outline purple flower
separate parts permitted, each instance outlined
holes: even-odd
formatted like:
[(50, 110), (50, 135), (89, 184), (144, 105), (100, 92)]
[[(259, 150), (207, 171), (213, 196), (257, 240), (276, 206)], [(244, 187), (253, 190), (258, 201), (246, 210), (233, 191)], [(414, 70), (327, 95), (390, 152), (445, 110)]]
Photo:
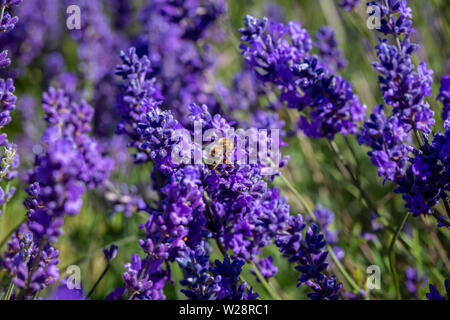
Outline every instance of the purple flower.
[(8, 57), (8, 51), (6, 50), (2, 51), (0, 51), (0, 68), (4, 68), (10, 65), (11, 61)]
[(405, 270), (405, 285), (410, 295), (416, 299), (418, 299), (418, 292), (420, 288), (421, 287), (425, 286), (427, 282), (427, 278), (424, 276), (419, 276), (419, 274), (417, 268), (413, 267), (407, 267)]
[(113, 207), (110, 214), (117, 213), (124, 213), (126, 217), (131, 217), (135, 212), (143, 211), (147, 209), (147, 205), (140, 195), (138, 195), (138, 189), (134, 185), (129, 186), (123, 183), (118, 187), (111, 185), (113, 184), (108, 185), (108, 190), (104, 197), (110, 202), (111, 202)]
[[(34, 167), (29, 173), (28, 178), (27, 197), (24, 203), (27, 210), (27, 228), (21, 227), (17, 234), (12, 239), (10, 251), (18, 246), (14, 243), (20, 238), (20, 234), (32, 234), (31, 256), (18, 265), (11, 272), (14, 277), (14, 282), (20, 291), (19, 297), (24, 298), (44, 289), (58, 279), (58, 251), (51, 246), (61, 234), (65, 216), (70, 215), (76, 215), (80, 210), (83, 202), (82, 197), (86, 189), (104, 184), (111, 169), (111, 161), (103, 157), (95, 140), (89, 136), (90, 128), (89, 123), (92, 117), (92, 108), (84, 102), (78, 103), (73, 102), (61, 91), (50, 89), (43, 97), (44, 117), (48, 125), (42, 137), (44, 152), (36, 157)], [(14, 252), (5, 253), (5, 257), (11, 257)], [(17, 256), (26, 256), (23, 252)]]
[[(17, 169), (19, 165), (19, 158), (16, 145), (9, 142), (6, 133), (0, 133), (0, 145), (1, 149), (0, 154), (0, 181), (5, 181), (7, 184), (17, 176)], [(2, 129), (11, 122), (11, 113), (16, 107), (16, 102), (17, 98), (14, 94), (15, 90), (13, 79), (9, 78), (5, 80), (0, 77), (0, 129)], [(6, 10), (13, 6), (18, 5), (22, 0), (0, 0), (0, 33), (3, 31), (10, 31), (18, 21), (17, 17), (12, 18)], [(15, 190), (15, 186), (5, 191), (0, 186), (0, 202), (2, 205), (9, 201), (14, 194)], [(7, 56), (9, 51), (5, 50), (0, 50), (0, 68), (6, 67), (12, 62)], [(3, 213), (0, 210), (0, 215)]]
[[(6, 13), (3, 13), (2, 18), (0, 21), (0, 32), (8, 32), (14, 29), (19, 20), (20, 19), (16, 16), (12, 17), (8, 12), (4, 12)], [(1, 6), (0, 6), (1, 9), (3, 7)]]
[(244, 261), (240, 259), (235, 259), (231, 260), (227, 254), (222, 262), (216, 259), (214, 266), (210, 267), (208, 248), (202, 241), (194, 250), (188, 247), (180, 253), (180, 257), (176, 259), (185, 275), (185, 279), (180, 282), (183, 286), (189, 288), (181, 290), (189, 299), (194, 300), (256, 300), (259, 295), (252, 291), (252, 288), (247, 288), (247, 284), (244, 282), (239, 283), (239, 278)]
[(319, 56), (324, 65), (330, 68), (331, 71), (335, 71), (339, 70), (343, 68), (347, 65), (347, 62), (341, 51), (338, 47), (338, 43), (335, 37), (335, 34), (332, 28), (327, 26), (322, 26), (319, 30), (315, 35), (316, 40), (313, 44), (319, 49)]
[(438, 99), (443, 102), (444, 108), (442, 114), (442, 118), (444, 122), (449, 121), (450, 121), (450, 76), (444, 75), (441, 80), (441, 84)]
[(82, 289), (78, 289), (74, 288), (73, 289), (69, 288), (66, 278), (65, 280), (64, 278), (48, 299), (49, 300), (83, 300), (87, 299), (85, 297)]
[(448, 130), (444, 136), (441, 132), (436, 134), (432, 143), (425, 137), (425, 144), (418, 150), (414, 150), (414, 155), (409, 161), (410, 163), (404, 176), (396, 180), (398, 186), (394, 191), (401, 194), (406, 203), (405, 207), (409, 209), (415, 216), (422, 214), (431, 214), (435, 205), (441, 200), (448, 201), (448, 196), (446, 192), (450, 190), (450, 169), (449, 171), (450, 156), (447, 151), (450, 137), (450, 133)]
[(14, 84), (12, 79), (10, 78), (6, 80), (0, 78), (0, 129), (11, 122), (10, 112), (15, 109), (16, 105), (15, 104), (17, 99), (14, 93), (15, 89)]
[(378, 175), (384, 177), (384, 182), (389, 180), (392, 181), (405, 174), (405, 167), (409, 158), (409, 154), (414, 149), (406, 143), (404, 143), (407, 137), (407, 129), (403, 122), (394, 116), (386, 118), (383, 106), (375, 108), (369, 118), (364, 123), (364, 128), (359, 135), (358, 140), (360, 144), (364, 144), (372, 148), (372, 151), (368, 152), (373, 164), (378, 167)]
[(320, 300), (326, 299), (333, 300), (340, 298), (338, 294), (343, 285), (337, 282), (335, 276), (328, 278), (324, 273), (328, 265), (326, 261), (329, 251), (325, 251), (326, 241), (323, 234), (319, 233), (319, 229), (317, 225), (313, 224), (304, 232), (306, 225), (303, 221), (301, 215), (294, 216), (290, 216), (289, 225), (285, 232), (279, 234), (276, 239), (275, 243), (279, 248), (281, 253), (292, 263), (297, 263), (296, 269), (301, 274), (298, 285), (306, 285), (314, 291), (308, 294), (309, 299)]
[(450, 298), (450, 284), (449, 279), (446, 279), (445, 282), (446, 297), (441, 295), (434, 285), (430, 284), (429, 287), (429, 293), (426, 293), (426, 298), (429, 300), (449, 300)]
[(103, 250), (105, 258), (109, 264), (117, 255), (118, 249), (118, 248), (115, 244), (111, 245), (109, 249), (108, 248), (104, 248), (104, 250)]
[(127, 271), (123, 275), (125, 283), (125, 287), (115, 289), (108, 297), (107, 299), (120, 299), (127, 291), (129, 299), (138, 300), (157, 300), (164, 299), (164, 294), (162, 290), (167, 279), (166, 273), (161, 269), (163, 261), (162, 259), (153, 259), (149, 256), (143, 259), (141, 259), (138, 254), (134, 254), (131, 259), (131, 263), (126, 263), (125, 267)]
[(253, 68), (260, 79), (264, 82), (273, 84), (281, 89), (281, 100), (287, 102), (288, 107), (294, 108), (309, 114), (299, 118), (299, 127), (307, 136), (315, 138), (326, 137), (333, 140), (334, 135), (339, 132), (344, 135), (357, 133), (356, 123), (362, 120), (365, 108), (361, 106), (349, 83), (341, 77), (329, 72), (324, 63), (311, 56), (312, 42), (306, 30), (297, 22), (290, 22), (286, 25), (265, 19), (260, 20), (247, 15), (244, 20), (245, 28), (240, 29), (242, 41), (247, 43), (241, 45), (242, 52), (248, 65)]
[(325, 236), (325, 240), (330, 244), (336, 244), (338, 241), (338, 232), (330, 229), (335, 220), (335, 214), (331, 211), (319, 205), (317, 205), (313, 212), (313, 213), (316, 218), (316, 222)]
[(267, 279), (273, 277), (278, 273), (278, 269), (273, 263), (273, 259), (272, 255), (267, 257), (263, 258), (258, 261), (257, 264), (258, 269), (263, 277)]
[(357, 7), (360, 1), (361, 0), (340, 0), (339, 3), (339, 5), (345, 9), (346, 11), (350, 11)]
[(192, 300), (211, 300), (215, 298), (215, 294), (220, 290), (219, 284), (220, 278), (216, 279), (209, 273), (210, 268), (209, 255), (207, 251), (208, 249), (204, 242), (192, 249), (188, 247), (180, 253), (179, 257), (176, 260), (184, 273), (185, 279), (181, 280), (180, 284), (187, 288), (180, 291)]
[[(193, 102), (201, 104), (207, 104), (214, 113), (223, 113), (227, 110), (227, 106), (222, 105), (222, 99), (227, 100), (228, 94), (221, 83), (216, 79), (212, 80), (209, 75), (214, 73), (218, 58), (209, 45), (205, 45), (205, 40), (218, 41), (223, 37), (218, 21), (226, 11), (226, 1), (222, 0), (207, 1), (203, 0), (198, 1), (158, 0), (150, 3), (142, 9), (141, 22), (145, 28), (144, 32), (134, 44), (140, 56), (146, 55), (151, 59), (153, 71), (151, 75), (158, 78), (159, 87), (167, 105), (180, 122), (183, 119), (188, 105)], [(215, 92), (221, 96), (219, 99)]]

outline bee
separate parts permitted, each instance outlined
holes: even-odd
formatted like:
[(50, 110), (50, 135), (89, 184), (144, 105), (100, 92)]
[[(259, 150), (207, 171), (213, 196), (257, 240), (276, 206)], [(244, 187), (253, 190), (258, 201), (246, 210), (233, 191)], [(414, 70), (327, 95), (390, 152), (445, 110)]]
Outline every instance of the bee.
[(233, 163), (228, 161), (227, 155), (228, 155), (232, 156), (235, 150), (235, 145), (234, 140), (226, 138), (220, 138), (211, 148), (209, 154), (210, 158), (217, 159), (214, 164), (210, 164), (209, 167), (210, 169), (214, 170), (219, 164), (224, 163), (232, 167), (233, 167)]

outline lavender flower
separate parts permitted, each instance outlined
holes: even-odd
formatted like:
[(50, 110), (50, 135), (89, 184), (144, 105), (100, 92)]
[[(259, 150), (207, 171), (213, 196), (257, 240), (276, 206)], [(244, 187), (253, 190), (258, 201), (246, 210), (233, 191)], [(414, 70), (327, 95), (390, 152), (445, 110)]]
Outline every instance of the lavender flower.
[(288, 107), (295, 108), (301, 111), (309, 111), (308, 116), (301, 116), (299, 120), (299, 127), (307, 136), (315, 138), (326, 137), (333, 140), (334, 135), (339, 132), (344, 135), (357, 133), (356, 123), (362, 119), (365, 110), (360, 104), (349, 83), (342, 78), (329, 72), (325, 66), (309, 53), (312, 48), (312, 42), (306, 30), (297, 22), (290, 22), (286, 25), (270, 21), (266, 18), (260, 20), (247, 15), (244, 20), (245, 28), (240, 29), (242, 40), (248, 44), (241, 44), (242, 53), (248, 64), (255, 70), (262, 81), (272, 83), (282, 90), (281, 99), (287, 102)]
[[(412, 61), (411, 55), (418, 49), (418, 45), (411, 42), (411, 34), (415, 32), (412, 26), (412, 10), (407, 5), (407, 1), (380, 1), (372, 1), (367, 4), (380, 7), (381, 17), (381, 27), (377, 30), (384, 35), (392, 35), (394, 43), (390, 44), (387, 39), (380, 38), (380, 44), (376, 47), (378, 60), (371, 65), (380, 73), (379, 79), (380, 87), (385, 103), (392, 106), (392, 115), (386, 118), (383, 107), (375, 108), (369, 119), (365, 122), (363, 130), (359, 138), (360, 144), (369, 145), (373, 149), (368, 153), (374, 165), (378, 167), (378, 176), (384, 176), (384, 181), (394, 181), (398, 186), (394, 191), (401, 194), (406, 203), (405, 207), (416, 216), (423, 214), (434, 214), (434, 206), (441, 200), (448, 201), (447, 191), (449, 187), (448, 173), (446, 169), (447, 157), (446, 152), (441, 150), (446, 148), (446, 134), (438, 133), (433, 137), (431, 133), (431, 127), (435, 125), (434, 114), (425, 100), (426, 96), (431, 96), (431, 88), (433, 71), (428, 69), (425, 62), (420, 63), (416, 68)], [(446, 80), (444, 76), (439, 97), (445, 104), (446, 98)], [(413, 132), (419, 142), (419, 149), (414, 149), (409, 140)], [(446, 219), (437, 217), (440, 226), (450, 226)], [(444, 107), (443, 118), (445, 124), (446, 108)], [(422, 142), (421, 133), (426, 141)]]
[[(0, 22), (0, 32), (8, 32), (14, 29), (15, 25), (17, 24), (19, 20), (17, 16), (12, 17), (8, 12), (2, 14)], [(4, 10), (4, 6), (1, 6), (2, 10)]]
[(335, 37), (334, 30), (330, 27), (326, 26), (322, 26), (319, 30), (315, 35), (316, 40), (313, 44), (319, 49), (319, 57), (325, 66), (329, 67), (331, 71), (336, 71), (346, 67), (347, 62), (342, 52), (338, 47), (338, 43)]
[(331, 225), (335, 222), (335, 214), (331, 211), (319, 205), (317, 205), (313, 211), (313, 213), (316, 219), (317, 224), (325, 235), (325, 240), (330, 244), (334, 244), (338, 242), (338, 232), (330, 229)]
[(21, 5), (13, 7), (15, 14), (21, 18), (15, 26), (14, 32), (4, 33), (0, 33), (0, 42), (5, 43), (9, 52), (15, 59), (14, 68), (12, 71), (13, 75), (24, 74), (25, 70), (33, 61), (37, 57), (46, 49), (54, 48), (55, 44), (60, 41), (62, 33), (61, 20), (64, 11), (61, 5), (62, 1), (46, 0), (28, 0), (15, 3)]
[(107, 248), (106, 248), (103, 250), (105, 258), (109, 264), (117, 255), (118, 249), (118, 248), (116, 245), (112, 244), (109, 249)]
[(110, 202), (111, 202), (113, 207), (110, 214), (117, 213), (123, 213), (127, 217), (131, 217), (135, 213), (140, 211), (144, 211), (147, 209), (147, 205), (143, 199), (137, 194), (138, 190), (137, 187), (132, 185), (130, 186), (124, 183), (123, 183), (118, 187), (109, 184), (105, 198)]
[[(103, 157), (95, 140), (88, 135), (90, 130), (89, 122), (93, 113), (92, 108), (84, 102), (78, 104), (72, 101), (61, 91), (51, 89), (43, 95), (43, 108), (48, 126), (41, 139), (45, 145), (45, 152), (36, 157), (34, 169), (30, 171), (28, 178), (28, 197), (24, 203), (27, 210), (27, 218), (26, 229), (23, 225), (10, 243), (8, 252), (4, 256), (10, 259), (15, 256), (22, 257), (28, 256), (27, 260), (20, 258), (19, 263), (12, 264), (15, 268), (9, 267), (16, 285), (20, 291), (18, 298), (24, 298), (32, 295), (44, 289), (58, 278), (58, 251), (51, 246), (62, 233), (62, 227), (65, 215), (75, 215), (80, 211), (82, 204), (82, 196), (86, 189), (102, 185), (107, 178), (112, 166), (111, 160)], [(27, 245), (19, 245), (21, 250), (17, 251), (17, 241), (21, 241), (26, 238)], [(31, 254), (23, 254), (23, 250), (31, 250)]]
[(384, 108), (381, 104), (379, 107), (374, 109), (373, 112), (364, 124), (364, 128), (358, 138), (359, 144), (364, 144), (371, 147), (372, 151), (367, 152), (373, 164), (378, 167), (378, 175), (384, 177), (384, 182), (394, 180), (398, 177), (402, 177), (405, 173), (405, 166), (413, 149), (410, 145), (406, 144), (407, 134), (402, 121), (395, 117), (390, 117), (386, 119)]
[(4, 68), (10, 65), (11, 61), (8, 57), (8, 51), (6, 50), (0, 52), (0, 68)]
[(305, 284), (314, 291), (308, 294), (309, 298), (315, 300), (334, 300), (339, 298), (338, 293), (342, 287), (342, 283), (338, 283), (334, 275), (330, 279), (324, 273), (328, 265), (326, 261), (328, 254), (324, 249), (326, 242), (324, 235), (320, 233), (317, 225), (313, 224), (307, 229), (303, 238), (303, 231), (306, 226), (302, 219), (302, 215), (298, 215), (289, 219), (289, 226), (286, 231), (277, 236), (275, 243), (279, 248), (282, 254), (292, 263), (298, 263), (297, 269), (301, 274), (298, 285)]
[(181, 121), (186, 113), (186, 106), (193, 102), (208, 105), (213, 113), (224, 113), (226, 108), (221, 101), (228, 98), (222, 94), (228, 95), (220, 82), (211, 76), (215, 70), (215, 62), (218, 58), (208, 45), (204, 44), (206, 38), (215, 41), (223, 37), (217, 23), (226, 10), (226, 1), (221, 0), (207, 1), (174, 1), (156, 0), (144, 7), (141, 20), (145, 28), (145, 33), (141, 35), (135, 45), (140, 55), (148, 55), (152, 62), (153, 70), (151, 75), (157, 77), (161, 92), (174, 115)]
[(185, 279), (180, 281), (181, 284), (189, 289), (183, 289), (180, 291), (192, 300), (211, 300), (220, 289), (217, 281), (221, 279), (216, 280), (209, 272), (210, 267), (209, 256), (204, 244), (200, 244), (194, 248), (194, 250), (188, 247), (180, 253), (180, 255), (176, 260), (185, 274)]
[(367, 4), (379, 6), (382, 14), (381, 21), (381, 27), (377, 30), (384, 35), (389, 34), (393, 35), (395, 44), (389, 44), (387, 40), (382, 38), (376, 47), (378, 60), (372, 63), (375, 70), (380, 74), (379, 79), (380, 87), (385, 103), (392, 106), (393, 116), (401, 128), (405, 135), (412, 131), (421, 131), (427, 134), (431, 132), (431, 128), (434, 124), (434, 113), (425, 101), (425, 97), (431, 96), (431, 88), (433, 71), (428, 69), (424, 61), (416, 68), (412, 61), (411, 55), (418, 49), (418, 45), (411, 42), (410, 37), (413, 32), (412, 25), (412, 10), (407, 5), (407, 1), (396, 1), (388, 1), (388, 7), (384, 6), (385, 1), (372, 1)]
[(443, 102), (444, 108), (442, 112), (442, 118), (447, 128), (450, 128), (450, 123), (447, 122), (450, 121), (450, 76), (448, 76), (444, 75), (441, 80), (440, 92), (439, 93), (438, 99)]
[(222, 0), (206, 1), (201, 0), (188, 2), (173, 0), (157, 0), (152, 3), (151, 9), (155, 11), (171, 23), (175, 23), (183, 26), (183, 30), (182, 38), (189, 39), (195, 41), (202, 37), (204, 33), (212, 23), (214, 23), (226, 10), (226, 2)]
[(247, 284), (243, 282), (239, 284), (239, 278), (244, 261), (239, 259), (235, 259), (231, 260), (227, 254), (222, 262), (216, 260), (213, 267), (210, 267), (209, 256), (203, 242), (193, 250), (188, 247), (182, 252), (177, 260), (181, 268), (185, 272), (186, 279), (181, 281), (182, 286), (187, 286), (188, 290), (184, 289), (182, 291), (189, 299), (194, 300), (256, 300), (259, 295), (252, 291), (252, 288), (247, 288)]
[(82, 288), (78, 289), (76, 288), (70, 289), (67, 282), (67, 279), (63, 279), (58, 286), (52, 293), (48, 299), (49, 300), (84, 300), (86, 299)]
[[(16, 145), (9, 142), (6, 133), (0, 133), (0, 181), (6, 181), (6, 191), (0, 186), (0, 204), (2, 205), (9, 201), (16, 191), (14, 187), (10, 188), (9, 186), (11, 181), (17, 176), (16, 170), (19, 165), (19, 159)], [(17, 98), (14, 94), (15, 90), (13, 80), (9, 78), (5, 80), (0, 77), (0, 129), (2, 129), (12, 121), (10, 113), (16, 108), (16, 102)], [(21, 3), (21, 0), (0, 0), (0, 33), (12, 30), (18, 21), (18, 17), (11, 17), (9, 13), (6, 10)], [(9, 51), (5, 50), (0, 52), (0, 68), (6, 67), (12, 62), (7, 56)], [(3, 213), (0, 209), (0, 215)]]
[(429, 300), (449, 300), (450, 298), (450, 284), (449, 279), (445, 279), (445, 284), (446, 296), (441, 295), (434, 285), (430, 284), (429, 287), (429, 293), (426, 293), (426, 298)]
[(450, 181), (449, 168), (450, 155), (447, 148), (450, 144), (450, 130), (444, 135), (438, 132), (434, 137), (431, 144), (425, 136), (425, 144), (418, 150), (414, 150), (414, 157), (411, 157), (410, 163), (404, 176), (396, 180), (398, 186), (394, 191), (401, 194), (406, 203), (406, 207), (416, 216), (423, 214), (432, 214), (434, 206), (441, 200), (448, 201), (448, 196), (446, 192), (450, 190)]
[(130, 263), (125, 264), (126, 271), (124, 274), (125, 287), (116, 289), (106, 298), (114, 300), (121, 299), (124, 294), (127, 293), (129, 299), (138, 300), (157, 300), (162, 299), (165, 297), (162, 290), (167, 279), (167, 275), (161, 268), (163, 262), (162, 259), (153, 259), (149, 256), (143, 259), (141, 259), (138, 254), (134, 254)]
[(339, 5), (345, 9), (346, 11), (350, 11), (357, 7), (360, 1), (361, 0), (340, 0), (339, 3)]
[(421, 287), (425, 286), (427, 282), (427, 278), (424, 276), (420, 276), (416, 267), (407, 267), (405, 270), (405, 285), (408, 291), (413, 298), (418, 299), (418, 292), (420, 288)]

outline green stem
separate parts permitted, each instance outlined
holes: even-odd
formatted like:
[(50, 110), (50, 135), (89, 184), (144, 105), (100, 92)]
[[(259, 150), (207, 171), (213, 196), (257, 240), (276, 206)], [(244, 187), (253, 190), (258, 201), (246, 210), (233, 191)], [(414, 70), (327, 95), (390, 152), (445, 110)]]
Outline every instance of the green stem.
[(0, 249), (1, 249), (11, 236), (20, 226), (21, 225), (26, 222), (26, 218), (24, 218), (20, 223), (9, 231), (5, 236), (0, 243)]
[(410, 215), (410, 212), (406, 212), (402, 219), (400, 224), (397, 229), (393, 237), (389, 246), (389, 250), (388, 251), (390, 268), (394, 283), (396, 292), (396, 298), (401, 301), (401, 294), (399, 285), (398, 276), (395, 267), (395, 251), (394, 249), (396, 241), (400, 234), (407, 220)]
[[(8, 201), (7, 200), (9, 199), (5, 199), (5, 201), (2, 206), (1, 211), (1, 215), (3, 216), (5, 215)], [(10, 182), (8, 181), (5, 188), (4, 194), (7, 195), (10, 190)], [(0, 20), (1, 22), (1, 18)]]
[(91, 289), (86, 297), (87, 300), (93, 293), (99, 284), (106, 274), (110, 267), (110, 263), (108, 261), (107, 265), (104, 270)]
[(0, 14), (0, 24), (2, 21), (4, 16), (5, 10), (5, 6), (2, 6)]
[[(331, 258), (338, 269), (343, 276), (354, 291), (359, 293), (360, 288), (348, 273), (344, 267), (334, 253), (333, 248), (327, 243), (327, 249)], [(308, 214), (315, 223), (317, 220), (310, 206), (309, 206), (304, 198), (292, 185), (283, 175), (279, 176), (292, 192), (296, 195)]]
[(444, 202), (444, 206), (446, 210), (447, 217), (450, 218), (450, 207), (447, 199), (444, 199), (443, 202)]
[(381, 216), (370, 198), (365, 192), (360, 183), (353, 173), (352, 169), (350, 167), (343, 157), (339, 151), (339, 149), (335, 143), (334, 141), (327, 140), (330, 149), (335, 155), (337, 159), (342, 165), (350, 176), (352, 182), (359, 191), (361, 196), (365, 201), (367, 206), (371, 210), (379, 217)]
[(360, 165), (357, 157), (353, 147), (352, 146), (347, 136), (344, 136), (344, 140), (347, 146), (351, 153), (356, 165), (356, 177), (358, 180), (359, 185), (360, 183)]
[(443, 218), (435, 211), (433, 211), (432, 214), (434, 218), (442, 224), (448, 227), (450, 227), (450, 222), (447, 221)]
[(71, 265), (78, 265), (81, 263), (88, 261), (97, 255), (103, 253), (103, 249), (106, 247), (110, 247), (112, 244), (116, 244), (117, 246), (124, 245), (133, 241), (137, 240), (137, 236), (135, 235), (131, 235), (118, 240), (117, 240), (98, 248), (89, 253), (85, 256), (61, 268), (61, 270), (65, 270), (66, 269)]
[(38, 252), (33, 262), (32, 267), (28, 275), (25, 287), (22, 290), (19, 296), (19, 297), (18, 301), (25, 297), (31, 283), (31, 281), (32, 277), (38, 266), (42, 251), (47, 241), (46, 237), (42, 237)]
[(260, 272), (258, 268), (252, 261), (248, 261), (251, 266), (252, 264), (253, 268), (253, 269), (257, 277), (262, 284), (273, 300), (282, 300), (281, 296), (274, 290), (262, 275)]
[(9, 300), (13, 291), (14, 287), (14, 285), (13, 281), (11, 281), (8, 288), (4, 298), (4, 300)]
[[(280, 296), (273, 290), (264, 278), (259, 271), (257, 267), (252, 261), (248, 261), (248, 263), (252, 265), (258, 278), (263, 285), (267, 292), (268, 292), (272, 299), (277, 300), (282, 300)], [(203, 197), (204, 196), (207, 207), (206, 214), (207, 212), (207, 217), (212, 227), (214, 224), (211, 213), (211, 209), (209, 203), (210, 203), (210, 199), (205, 190)], [(226, 250), (223, 247), (219, 240), (215, 237), (214, 238), (215, 242), (221, 253), (224, 258), (226, 254)], [(242, 282), (243, 281), (242, 274), (240, 277)], [(210, 230), (214, 232), (216, 231), (214, 230)]]
[[(140, 274), (138, 278), (138, 282), (140, 282), (144, 276), (145, 272), (146, 273), (149, 266), (150, 265), (151, 257), (150, 255), (147, 255), (147, 260), (145, 265)], [(132, 300), (136, 294), (137, 292), (135, 291), (131, 293), (128, 299), (128, 300)]]

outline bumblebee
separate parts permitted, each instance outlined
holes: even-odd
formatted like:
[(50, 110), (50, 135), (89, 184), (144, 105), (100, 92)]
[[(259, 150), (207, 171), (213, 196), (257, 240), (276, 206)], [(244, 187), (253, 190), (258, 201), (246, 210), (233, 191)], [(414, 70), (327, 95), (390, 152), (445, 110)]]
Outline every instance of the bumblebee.
[(233, 154), (235, 150), (235, 144), (233, 140), (232, 139), (224, 138), (220, 138), (217, 142), (216, 141), (210, 151), (209, 156), (215, 159), (222, 159), (218, 161), (217, 161), (213, 164), (208, 164), (209, 168), (213, 170), (220, 164), (224, 163), (232, 167), (233, 167), (233, 163), (231, 162), (227, 162), (227, 154)]

